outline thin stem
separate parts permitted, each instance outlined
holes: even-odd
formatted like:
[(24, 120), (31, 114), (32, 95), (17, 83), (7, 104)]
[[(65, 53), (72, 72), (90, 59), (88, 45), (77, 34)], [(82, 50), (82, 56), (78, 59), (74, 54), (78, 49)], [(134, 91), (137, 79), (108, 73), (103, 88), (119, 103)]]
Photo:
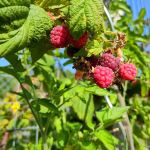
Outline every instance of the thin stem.
[(125, 100), (127, 90), (128, 82), (129, 81), (125, 81), (125, 83), (123, 87), (123, 96)]
[(24, 91), (25, 89), (19, 77), (18, 76), (17, 71), (13, 65), (12, 65), (14, 69), (14, 70), (16, 73), (16, 77), (15, 77), (18, 81), (20, 85), (24, 95), (24, 97), (33, 115), (38, 125), (42, 135), (44, 134), (43, 129), (40, 122), (39, 123), (39, 119), (34, 110), (32, 107), (32, 105), (30, 103), (27, 95)]
[(110, 108), (113, 108), (113, 106), (108, 96), (104, 96), (105, 99), (107, 103)]
[(40, 129), (42, 135), (43, 133), (44, 135), (43, 129), (36, 114), (33, 109), (31, 104), (30, 103), (28, 99), (28, 97), (24, 91), (23, 89), (25, 88), (23, 86), (19, 79), (18, 80), (23, 91), (23, 93), (25, 97), (24, 97), (27, 103), (28, 104), (31, 111)]
[(104, 10), (107, 16), (112, 29), (112, 31), (115, 31), (114, 25), (112, 19), (108, 10), (105, 6), (104, 4)]
[(43, 0), (40, 4), (40, 5), (38, 6), (43, 7), (48, 3), (48, 0)]

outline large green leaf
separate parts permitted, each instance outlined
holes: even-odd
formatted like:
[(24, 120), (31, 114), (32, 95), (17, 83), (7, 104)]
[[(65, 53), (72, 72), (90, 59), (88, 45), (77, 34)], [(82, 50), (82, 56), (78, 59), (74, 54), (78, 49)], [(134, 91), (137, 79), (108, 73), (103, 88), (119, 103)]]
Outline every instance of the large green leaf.
[[(88, 126), (88, 127), (93, 128), (94, 126), (94, 124), (92, 123), (94, 111), (94, 106), (93, 99), (88, 95), (89, 94), (84, 92), (84, 96), (82, 95), (83, 96), (79, 95), (77, 98), (77, 96), (73, 98), (71, 102), (72, 102), (72, 106), (76, 114), (78, 115), (79, 119), (84, 120)], [(81, 99), (84, 98), (85, 102)]]
[[(34, 5), (30, 5), (30, 7), (27, 18), (25, 18), (25, 21), (22, 26), (21, 26), (15, 30), (6, 32), (0, 34), (0, 57), (2, 57), (10, 53), (20, 50), (33, 44), (33, 42), (38, 44), (39, 41), (47, 36), (46, 33), (46, 32), (52, 28), (52, 22), (49, 18), (47, 14), (43, 9), (39, 7)], [(11, 16), (15, 17), (19, 14), (18, 13), (24, 17), (25, 12), (22, 11), (25, 10), (23, 7), (21, 12), (17, 12), (16, 9), (21, 6), (15, 6), (16, 8), (12, 9), (11, 13), (8, 13), (8, 18)], [(4, 8), (7, 10), (7, 7), (0, 8), (0, 15), (4, 13), (3, 12), (1, 9), (5, 9)], [(0, 23), (0, 27), (2, 26)], [(7, 18), (6, 16), (5, 18)]]
[(46, 99), (42, 98), (44, 99), (39, 99), (32, 101), (32, 105), (35, 105), (36, 107), (35, 108), (37, 107), (38, 109), (37, 105), (38, 107), (39, 105), (41, 109), (40, 110), (41, 113), (45, 113), (46, 111), (46, 113), (50, 111), (52, 111), (56, 113), (58, 113), (58, 111), (57, 107), (50, 102), (50, 100)]
[(89, 86), (85, 88), (85, 90), (95, 95), (100, 96), (110, 95), (111, 93), (104, 89), (102, 89), (95, 85), (91, 86)]
[(74, 38), (79, 38), (85, 31), (89, 31), (93, 33), (98, 33), (102, 31), (103, 29), (103, 21), (102, 17), (103, 13), (103, 4), (102, 0), (71, 0), (70, 3), (68, 10), (69, 12), (69, 26), (71, 33)]
[(74, 86), (76, 87), (72, 88), (65, 93), (64, 94), (64, 98), (66, 99), (70, 99), (70, 104), (73, 108), (75, 112), (79, 118), (80, 119), (85, 121), (87, 125), (91, 128), (93, 128), (92, 117), (93, 119), (94, 109), (94, 104), (92, 96), (90, 96), (89, 92), (86, 91), (84, 86), (78, 85), (80, 86)]
[(2, 0), (4, 1), (0, 1), (0, 21), (1, 19), (0, 24), (0, 33), (4, 33), (4, 32), (6, 33), (16, 29), (23, 25), (24, 21), (25, 23), (25, 17), (26, 19), (29, 13), (30, 7), (30, 0), (25, 0), (27, 1), (21, 0)]
[(17, 6), (15, 5), (22, 6), (29, 6), (31, 1), (32, 0), (1, 0), (0, 3), (0, 8), (4, 7), (8, 6), (6, 7), (11, 6)]
[(129, 107), (113, 107), (112, 109), (106, 108), (108, 109), (103, 109), (102, 111), (98, 112), (96, 112), (96, 116), (97, 118), (100, 122), (102, 126), (102, 127), (106, 127), (115, 123), (116, 122), (120, 121), (120, 120), (125, 112), (127, 112), (128, 108)]
[(109, 131), (104, 130), (100, 130), (96, 132), (95, 131), (95, 136), (101, 141), (107, 150), (115, 150), (116, 148), (116, 146), (119, 142), (120, 141), (108, 132)]

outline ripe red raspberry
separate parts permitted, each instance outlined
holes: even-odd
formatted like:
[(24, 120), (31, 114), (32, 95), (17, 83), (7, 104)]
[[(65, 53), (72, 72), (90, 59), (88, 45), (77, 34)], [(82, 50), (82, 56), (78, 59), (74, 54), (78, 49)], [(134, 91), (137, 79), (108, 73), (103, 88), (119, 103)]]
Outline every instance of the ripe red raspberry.
[(96, 68), (95, 66), (93, 77), (94, 75), (94, 79), (97, 85), (102, 88), (106, 88), (110, 87), (111, 83), (112, 84), (114, 77), (114, 73), (111, 68), (101, 66), (97, 66)]
[(59, 26), (54, 27), (51, 32), (50, 35), (50, 41), (53, 46), (53, 47), (58, 48), (62, 48), (67, 46), (69, 42), (68, 43), (69, 39), (69, 31), (67, 27), (66, 26), (62, 26), (58, 25)]
[(102, 66), (111, 68), (114, 72), (115, 71), (119, 69), (120, 61), (120, 59), (113, 56), (113, 55), (109, 53), (105, 53), (101, 56), (100, 61), (100, 65)]
[(85, 46), (87, 42), (88, 38), (88, 33), (86, 32), (77, 40), (76, 40), (72, 37), (70, 35), (70, 43), (76, 48), (81, 48)]
[(135, 76), (136, 78), (137, 70), (134, 64), (128, 63), (124, 64), (123, 63), (120, 67), (119, 72), (119, 74), (122, 79), (129, 80), (134, 80)]

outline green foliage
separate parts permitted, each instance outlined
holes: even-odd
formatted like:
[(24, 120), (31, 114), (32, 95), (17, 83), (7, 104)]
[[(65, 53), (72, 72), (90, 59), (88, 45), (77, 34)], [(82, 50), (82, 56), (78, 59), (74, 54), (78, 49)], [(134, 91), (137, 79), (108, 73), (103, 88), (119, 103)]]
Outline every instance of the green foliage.
[[(37, 6), (33, 5), (31, 5), (30, 8), (22, 8), (20, 9), (21, 6), (15, 6), (11, 11), (7, 10), (10, 7), (5, 7), (0, 9), (6, 9), (7, 12), (6, 16), (3, 16), (3, 10), (0, 10), (0, 14), (5, 18), (3, 19), (7, 19), (7, 16), (14, 20), (16, 19), (15, 17), (19, 18), (18, 17), (19, 14), (23, 17), (25, 18), (24, 22), (21, 26), (17, 29), (12, 30), (5, 33), (1, 33), (0, 44), (0, 55), (1, 57), (9, 54), (10, 53), (20, 50), (31, 45), (36, 42), (37, 46), (38, 44), (38, 42), (44, 38), (46, 38), (46, 31), (50, 30), (52, 27), (52, 22), (49, 18), (46, 12), (41, 8)], [(28, 15), (26, 19), (25, 17), (26, 15), (27, 13)]]
[(124, 113), (127, 112), (128, 108), (129, 107), (114, 107), (111, 109), (106, 109), (99, 111), (101, 112), (96, 112), (96, 115), (101, 124), (102, 129), (103, 127), (107, 127), (114, 124), (115, 123), (120, 121)]
[(98, 0), (93, 0), (95, 1), (89, 0), (71, 0), (70, 3), (68, 10), (68, 22), (71, 33), (74, 38), (78, 38), (86, 31), (88, 31), (94, 34), (97, 34), (102, 32), (103, 30), (103, 5), (102, 1)]
[(100, 43), (96, 40), (95, 40), (88, 42), (88, 44), (86, 46), (87, 51), (88, 51), (87, 57), (89, 57), (93, 55), (97, 56), (96, 55), (98, 56), (103, 50), (103, 43), (102, 42)]
[(4, 1), (0, 1), (0, 8), (8, 6), (17, 6), (15, 5), (22, 6), (28, 6), (29, 8), (31, 1), (29, 0), (25, 0), (27, 1), (21, 0), (10, 0), (12, 1), (6, 0), (2, 0)]
[(101, 141), (107, 150), (115, 150), (116, 149), (116, 145), (119, 144), (119, 140), (110, 134), (108, 131), (104, 130), (100, 130), (96, 132), (95, 131), (95, 136)]

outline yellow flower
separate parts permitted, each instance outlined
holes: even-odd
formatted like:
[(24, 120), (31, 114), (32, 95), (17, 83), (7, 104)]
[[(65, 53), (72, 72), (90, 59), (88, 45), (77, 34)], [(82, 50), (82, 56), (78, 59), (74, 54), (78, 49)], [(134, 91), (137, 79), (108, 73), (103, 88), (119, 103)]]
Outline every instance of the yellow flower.
[(11, 108), (14, 114), (15, 113), (20, 109), (20, 103), (18, 102), (16, 102), (12, 104)]
[(5, 98), (4, 97), (4, 102), (15, 102), (17, 100), (17, 96), (14, 94), (7, 94)]

